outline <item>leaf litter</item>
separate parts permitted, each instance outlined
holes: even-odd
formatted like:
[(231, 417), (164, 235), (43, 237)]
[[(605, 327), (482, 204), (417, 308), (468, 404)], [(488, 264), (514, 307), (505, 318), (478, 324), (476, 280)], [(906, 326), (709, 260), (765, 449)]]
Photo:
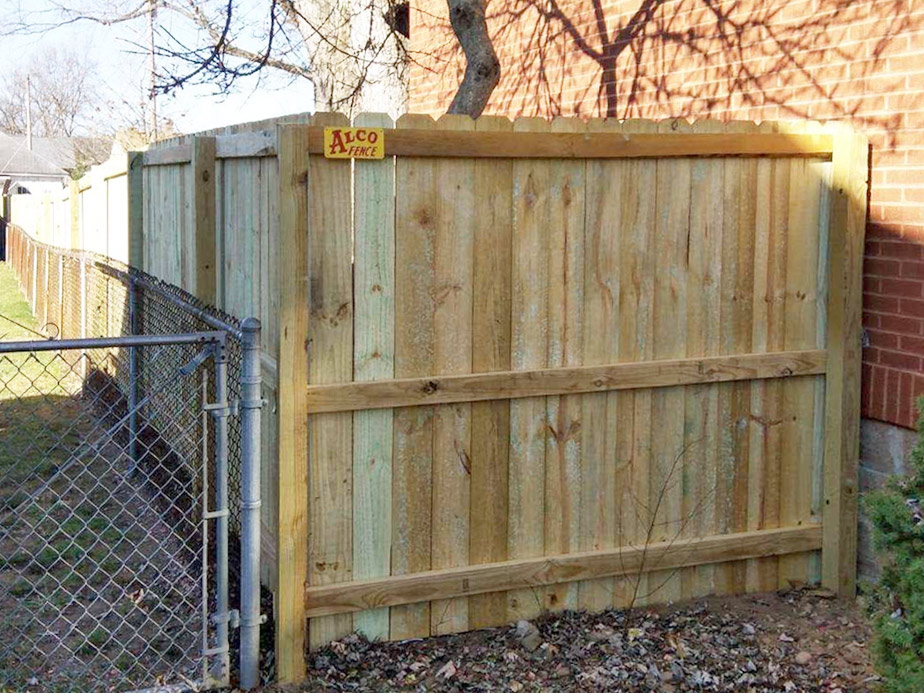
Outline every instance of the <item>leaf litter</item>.
[(771, 594), (710, 598), (686, 604), (632, 610), (610, 610), (596, 614), (568, 611), (547, 614), (535, 620), (459, 634), (397, 642), (373, 643), (354, 633), (308, 656), (308, 682), (299, 688), (276, 689), (306, 691), (586, 691), (739, 691), (749, 693), (797, 691), (833, 693), (875, 691), (878, 681), (870, 665), (867, 644), (871, 632), (855, 604), (833, 598), (823, 590), (794, 589)]

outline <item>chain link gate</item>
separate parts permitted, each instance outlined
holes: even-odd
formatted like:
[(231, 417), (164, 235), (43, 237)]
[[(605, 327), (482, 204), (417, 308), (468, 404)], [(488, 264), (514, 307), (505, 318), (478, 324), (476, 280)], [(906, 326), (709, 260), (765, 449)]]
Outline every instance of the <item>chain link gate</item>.
[(223, 332), (176, 335), (0, 344), (0, 624), (6, 637), (0, 642), (0, 688), (58, 690), (124, 689), (142, 685), (179, 683), (197, 688), (221, 686), (229, 682), (228, 607), (227, 368)]
[[(248, 690), (259, 683), (260, 410), (262, 406), (258, 320), (240, 321), (151, 276), (86, 253), (74, 253), (39, 244), (14, 227), (11, 263), (38, 327), (49, 339), (12, 342), (0, 332), (0, 629), (0, 690), (89, 691), (175, 686), (177, 690), (205, 690), (235, 683)], [(241, 664), (235, 678), (231, 658), (237, 650)]]

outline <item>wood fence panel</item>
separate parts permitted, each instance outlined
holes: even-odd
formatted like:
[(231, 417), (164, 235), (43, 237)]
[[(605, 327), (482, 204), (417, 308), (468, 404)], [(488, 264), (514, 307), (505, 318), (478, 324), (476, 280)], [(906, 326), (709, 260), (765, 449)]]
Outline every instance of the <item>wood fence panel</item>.
[[(725, 161), (722, 207), (723, 225), (721, 259), (720, 346), (722, 353), (751, 353), (754, 275), (754, 242), (756, 218), (755, 199), (758, 159), (729, 159)], [(749, 445), (751, 382), (741, 381), (719, 386), (719, 410), (720, 442), (716, 490), (717, 532), (743, 532), (748, 530), (748, 505), (750, 454)], [(716, 566), (716, 591), (720, 593), (742, 593), (746, 587), (747, 563), (737, 562)], [(756, 133), (756, 125), (744, 121), (727, 123), (726, 128), (729, 132)]]
[[(823, 202), (821, 173), (815, 163), (808, 160), (792, 160), (790, 164), (789, 228), (790, 236), (787, 243), (784, 336), (784, 348), (813, 348), (817, 346), (817, 279), (819, 266), (820, 230), (817, 223)], [(780, 520), (782, 526), (799, 526), (817, 521), (812, 512), (813, 467), (816, 406), (815, 389), (820, 378), (814, 377), (787, 383), (784, 392), (784, 410), (793, 414), (782, 423), (781, 495)], [(798, 554), (780, 558), (779, 574), (780, 588), (786, 588), (793, 584), (807, 584), (810, 579), (810, 555)], [(808, 129), (805, 124), (785, 127), (786, 132), (802, 133)]]
[[(311, 156), (309, 160), (308, 249), (309, 370), (308, 383), (344, 382), (353, 378), (353, 314), (351, 175), (350, 161)], [(308, 581), (312, 586), (351, 581), (352, 577), (352, 470), (352, 415), (348, 412), (309, 415), (308, 469), (309, 473), (309, 514)], [(309, 629), (309, 644), (313, 649), (351, 632), (352, 617), (340, 615), (313, 620)], [(340, 114), (318, 114), (313, 121), (320, 125), (344, 125), (350, 122)]]
[[(435, 190), (437, 165), (434, 160), (408, 157), (396, 159), (396, 205), (395, 240), (396, 258), (402, 258), (395, 266), (395, 378), (433, 374), (433, 298), (437, 290), (434, 239), (437, 215)], [(430, 405), (394, 411), (393, 503), (392, 504), (392, 575), (399, 575), (431, 570), (431, 543), (433, 443), (434, 408)], [(390, 632), (393, 639), (427, 636), (430, 631), (430, 604), (421, 603), (391, 608)], [(426, 116), (404, 116), (397, 121), (397, 128), (435, 128), (435, 123)]]
[[(508, 371), (511, 363), (511, 288), (513, 220), (513, 159), (475, 160), (476, 225), (474, 230), (473, 281), (472, 372)], [(508, 400), (472, 403), (471, 443), (471, 498), (470, 559), (473, 564), (500, 562), (508, 557), (508, 534), (510, 407)], [(500, 625), (506, 621), (506, 595), (502, 592), (472, 596), (469, 601), (470, 627), (477, 628)], [(476, 131), (511, 133), (513, 126), (509, 119), (501, 117), (481, 117), (476, 122)]]
[[(470, 159), (438, 159), (436, 174), (437, 215), (434, 236), (435, 293), (433, 297), (434, 373), (462, 374), (471, 372), (472, 348), (473, 245), (476, 202), (474, 198), (474, 161)], [(434, 412), (431, 565), (434, 570), (469, 565), (471, 425), (471, 403), (455, 403), (437, 407)], [(460, 598), (431, 603), (431, 635), (463, 631), (468, 628), (468, 598)], [(474, 131), (474, 122), (469, 116), (442, 116), (437, 125), (442, 131)]]
[[(214, 302), (234, 315), (256, 315), (263, 322), (267, 408), (264, 419), (264, 579), (276, 589), (279, 675), (290, 682), (303, 676), (302, 645), (315, 648), (356, 628), (373, 638), (410, 638), (488, 626), (563, 608), (595, 609), (763, 589), (816, 580), (847, 594), (853, 587), (858, 290), (864, 184), (863, 139), (820, 124), (544, 120), (406, 116), (393, 129), (387, 116), (365, 114), (353, 125), (385, 128), (385, 159), (351, 162), (323, 158), (323, 126), (347, 126), (344, 116), (323, 115), (244, 125), (157, 144), (141, 156), (141, 208), (131, 198), (133, 220), (143, 206), (142, 251), (131, 253), (144, 270), (192, 291), (209, 291), (211, 269), (202, 254), (214, 255)], [(74, 238), (74, 209), (83, 244), (104, 242), (112, 254), (114, 228), (130, 211), (116, 199), (127, 176), (114, 169), (93, 174), (69, 195), (13, 202), (19, 218), (32, 220), (42, 238)], [(43, 248), (24, 245), (19, 264), (39, 317), (60, 312), (60, 290)], [(124, 320), (124, 301), (105, 290), (88, 297), (89, 324)]]
[[(723, 199), (726, 159), (704, 159), (693, 161), (691, 173), (690, 214), (687, 255), (687, 304), (686, 327), (687, 335), (686, 356), (715, 356), (721, 353), (720, 339), (722, 248), (724, 229)], [(729, 423), (719, 418), (719, 385), (704, 384), (685, 387), (684, 434), (682, 472), (681, 538), (712, 535), (718, 531), (719, 512), (716, 503), (719, 459), (719, 446), (722, 430)], [(681, 571), (681, 595), (685, 600), (714, 593), (715, 566), (707, 565)], [(706, 120), (693, 123), (693, 133), (719, 133), (725, 129), (718, 121)]]
[[(620, 188), (619, 226), (622, 240), (619, 274), (621, 278), (619, 298), (619, 362), (651, 361), (654, 299), (654, 275), (656, 244), (657, 198), (651, 192), (656, 189), (657, 160), (640, 160), (627, 161), (619, 182)], [(621, 545), (643, 546), (648, 532), (645, 516), (649, 494), (651, 455), (651, 389), (638, 389), (620, 394), (618, 402), (617, 445), (617, 489), (619, 508), (617, 535)], [(644, 602), (648, 591), (648, 576), (641, 574), (614, 578), (614, 606), (629, 606)], [(651, 121), (631, 120), (623, 122), (622, 131), (628, 134), (656, 132), (657, 125)], [(588, 322), (585, 339), (595, 338)]]
[[(654, 295), (653, 358), (685, 357), (687, 322), (687, 257), (689, 242), (689, 216), (691, 197), (691, 160), (672, 159), (658, 161), (656, 192), (658, 209)], [(686, 455), (683, 418), (685, 394), (683, 387), (672, 387), (653, 391), (651, 425), (659, 432), (652, 436), (652, 452), (647, 520), (651, 525), (651, 538), (657, 542), (673, 540), (681, 532), (682, 519), (683, 472)], [(648, 595), (660, 601), (678, 601), (681, 596), (681, 577), (673, 571), (654, 571), (649, 575)], [(690, 126), (682, 121), (667, 121), (659, 124), (658, 131), (665, 134), (678, 131), (686, 132)]]
[[(584, 235), (583, 310), (583, 365), (597, 365), (617, 362), (620, 338), (620, 301), (621, 297), (620, 248), (621, 235), (617, 231), (621, 208), (625, 202), (623, 183), (630, 162), (596, 160), (587, 162)], [(617, 433), (618, 395), (602, 392), (582, 396), (580, 426), (582, 463), (580, 471), (580, 540), (577, 551), (593, 551), (615, 547), (618, 518), (616, 440)], [(578, 608), (598, 611), (612, 605), (614, 583), (612, 577), (578, 583)], [(614, 119), (592, 119), (588, 124), (588, 131), (594, 133), (621, 133), (622, 125)]]
[[(548, 341), (548, 298), (549, 240), (548, 231), (551, 161), (518, 159), (513, 162), (513, 215), (514, 231), (512, 256), (511, 331), (511, 369), (526, 370), (544, 367), (547, 363)], [(508, 559), (535, 558), (544, 554), (545, 500), (546, 402), (541, 396), (510, 401)], [(543, 611), (545, 587), (536, 587), (508, 592), (507, 620), (532, 619)], [(514, 132), (549, 132), (549, 122), (539, 118), (518, 118), (514, 123)]]
[[(354, 175), (354, 223), (355, 245), (354, 288), (355, 311), (354, 330), (354, 381), (394, 379), (395, 278), (394, 197), (394, 163), (391, 159), (378, 161), (356, 161)], [(393, 410), (358, 411), (353, 414), (353, 458), (354, 472), (353, 495), (353, 573), (356, 580), (388, 576), (391, 568), (392, 510)], [(385, 640), (389, 634), (389, 609), (383, 608), (354, 614), (353, 627), (371, 640)], [(356, 126), (392, 127), (393, 123), (388, 115), (364, 114), (355, 119)]]
[[(549, 214), (548, 367), (583, 366), (584, 313), (585, 219), (586, 161), (559, 160), (552, 163), (549, 197)], [(547, 418), (545, 488), (545, 532), (544, 551), (546, 555), (569, 553), (579, 549), (582, 511), (581, 498), (581, 441), (582, 395), (564, 395), (547, 397)], [(573, 583), (548, 587), (544, 608), (552, 610), (578, 608), (578, 585)], [(588, 126), (576, 119), (556, 117), (551, 126), (552, 132), (584, 132)]]

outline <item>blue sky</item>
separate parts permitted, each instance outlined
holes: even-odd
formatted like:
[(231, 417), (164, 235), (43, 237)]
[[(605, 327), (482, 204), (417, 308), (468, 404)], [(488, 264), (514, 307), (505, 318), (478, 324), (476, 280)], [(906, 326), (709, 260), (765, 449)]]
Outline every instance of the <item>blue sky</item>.
[[(137, 105), (146, 93), (147, 61), (135, 44), (144, 44), (146, 40), (146, 20), (142, 19), (110, 27), (84, 22), (54, 29), (44, 34), (1, 37), (0, 70), (6, 73), (33, 62), (48, 46), (66, 47), (86, 54), (95, 64), (102, 81), (101, 90), (107, 100), (116, 102), (124, 100)], [(209, 86), (188, 87), (172, 95), (158, 97), (158, 113), (171, 119), (182, 132), (192, 132), (230, 124), (313, 110), (313, 90), (307, 80), (294, 80), (265, 70), (262, 75), (240, 80), (233, 94), (218, 97)], [(19, 5), (32, 11), (50, 6), (48, 0), (0, 0), (0, 22)], [(265, 14), (266, 0), (237, 0), (238, 10), (243, 20), (253, 17), (255, 23)], [(159, 18), (165, 28), (185, 40), (194, 38), (188, 24), (171, 19), (167, 13), (161, 11)], [(71, 6), (91, 8), (112, 4), (112, 0), (64, 0)], [(115, 4), (127, 5), (117, 0)]]

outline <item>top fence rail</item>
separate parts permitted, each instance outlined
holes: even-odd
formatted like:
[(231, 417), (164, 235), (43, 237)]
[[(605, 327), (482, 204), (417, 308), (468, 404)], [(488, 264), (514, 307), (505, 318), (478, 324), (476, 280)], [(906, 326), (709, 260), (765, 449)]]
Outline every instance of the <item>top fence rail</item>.
[[(814, 157), (830, 160), (833, 150), (833, 136), (821, 134), (754, 133), (750, 134), (647, 134), (492, 132), (475, 132), (417, 129), (384, 129), (384, 156), (468, 158), (628, 159), (723, 156)], [(215, 158), (222, 159), (276, 156), (275, 131), (267, 130), (253, 133), (216, 136)], [(182, 164), (191, 161), (193, 144), (185, 143), (152, 150), (144, 154), (144, 165), (149, 166)], [(308, 153), (323, 154), (323, 128), (308, 126)]]

